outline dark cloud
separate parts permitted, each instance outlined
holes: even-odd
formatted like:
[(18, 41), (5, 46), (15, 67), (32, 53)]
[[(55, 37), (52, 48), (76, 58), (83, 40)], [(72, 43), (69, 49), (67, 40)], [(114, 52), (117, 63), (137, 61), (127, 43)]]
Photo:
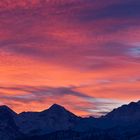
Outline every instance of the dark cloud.
[[(118, 0), (44, 0), (29, 1), (29, 0), (5, 0), (6, 1), (1, 0), (0, 3), (0, 57), (2, 69), (1, 74), (4, 80), (9, 83), (11, 77), (14, 79), (20, 79), (20, 81), (29, 81), (30, 84), (35, 81), (29, 79), (36, 79), (35, 83), (41, 85), (40, 81), (46, 78), (46, 73), (49, 78), (57, 81), (59, 78), (55, 75), (45, 72), (47, 68), (47, 66), (54, 67), (52, 71), (57, 74), (57, 66), (61, 69), (65, 68), (69, 70), (68, 72), (72, 71), (72, 77), (75, 77), (73, 71), (79, 72), (78, 81), (79, 79), (80, 75), (83, 83), (86, 73), (88, 78), (91, 71), (91, 78), (101, 75), (106, 74), (106, 77), (110, 77), (110, 75), (115, 75), (114, 77), (122, 78), (125, 76), (130, 77), (131, 74), (137, 76), (138, 72), (139, 57), (140, 27), (140, 21), (139, 17), (140, 13), (140, 0), (128, 0), (126, 1)], [(81, 98), (90, 104), (91, 102), (91, 107), (81, 105), (76, 107), (82, 110), (92, 112), (93, 104), (100, 107), (94, 107), (94, 109), (103, 112), (105, 111), (100, 108), (109, 105), (105, 103), (107, 101), (99, 100), (97, 104), (94, 97), (89, 96), (85, 93), (79, 92), (74, 87), (67, 87), (63, 86), (58, 87), (22, 86), (4, 87), (0, 87), (1, 91), (0, 98), (9, 101), (16, 101), (24, 103), (36, 102), (42, 102), (47, 98), (57, 99), (68, 95), (73, 96), (76, 98)], [(114, 88), (94, 90), (98, 93), (101, 92), (111, 92), (112, 97), (117, 90), (117, 94), (124, 93), (129, 94), (135, 92), (137, 95), (138, 93), (128, 88), (128, 90), (120, 89), (121, 90)], [(33, 64), (32, 67), (39, 66), (38, 72), (33, 73), (34, 69), (30, 71), (26, 63), (28, 64), (27, 60)], [(6, 92), (7, 90), (18, 93), (11, 95)], [(21, 63), (20, 67), (25, 58), (25, 61), (21, 69), (16, 63)], [(42, 74), (38, 81), (36, 73)], [(5, 63), (9, 64), (9, 67), (4, 67)], [(127, 67), (127, 72), (122, 73)], [(18, 57), (20, 62), (16, 62)], [(26, 71), (23, 73), (25, 67)], [(10, 63), (13, 58), (12, 64)], [(65, 74), (64, 76), (70, 76)], [(72, 105), (72, 102), (68, 103)]]
[[(63, 104), (69, 106), (73, 105), (72, 109), (82, 111), (87, 112), (91, 114), (101, 115), (101, 113), (98, 114), (98, 111), (101, 110), (110, 110), (110, 108), (109, 106), (121, 104), (118, 102), (100, 98), (95, 98), (84, 93), (76, 91), (76, 87), (46, 87), (39, 87), (27, 86), (9, 87), (2, 87), (1, 85), (0, 90), (4, 91), (0, 96), (1, 101), (3, 101), (7, 104), (11, 106), (14, 106), (14, 104), (23, 103), (21, 104), (39, 103), (41, 104), (46, 102), (46, 98), (49, 102), (49, 99), (55, 99), (56, 101), (59, 100), (64, 97), (67, 96), (71, 95), (75, 97), (75, 100), (80, 99), (82, 100), (77, 104), (74, 104), (72, 99), (67, 100), (65, 101), (64, 99)], [(12, 95), (12, 96), (7, 93), (7, 90), (12, 91), (16, 93), (16, 95)], [(25, 92), (24, 93), (24, 94), (21, 93)], [(12, 101), (13, 103), (13, 104), (11, 103)]]
[(23, 86), (19, 87), (0, 87), (0, 89), (6, 90), (10, 90), (18, 92), (19, 94), (23, 92), (24, 92), (28, 93), (24, 95), (6, 96), (5, 94), (0, 96), (2, 98), (6, 98), (10, 100), (11, 98), (11, 100), (15, 100), (24, 102), (28, 101), (26, 102), (33, 101), (40, 101), (48, 97), (57, 98), (57, 97), (61, 97), (65, 96), (70, 95), (82, 98), (91, 98), (91, 97), (83, 93), (75, 91), (72, 87), (55, 87), (57, 88), (53, 87), (36, 87), (26, 86)]
[[(105, 1), (99, 2), (103, 4), (99, 5), (97, 1), (91, 2), (91, 6), (86, 8), (80, 11), (82, 12), (77, 15), (77, 17), (83, 21), (88, 22), (92, 20), (96, 20), (108, 18), (115, 19), (120, 19), (124, 18), (126, 19), (130, 18), (135, 19), (136, 17), (139, 21), (140, 8), (139, 10), (140, 2), (139, 0), (133, 0), (123, 1), (119, 2), (121, 1), (116, 2), (112, 0), (112, 2), (108, 1), (106, 4)], [(94, 5), (98, 6), (96, 7), (100, 6), (100, 8), (94, 8)]]
[[(18, 2), (10, 7), (14, 7), (14, 10), (5, 11), (0, 13), (1, 17), (0, 22), (1, 20), (0, 28), (8, 32), (9, 36), (5, 39), (0, 41), (0, 49), (7, 52), (14, 53), (14, 55), (25, 55), (33, 59), (37, 58), (42, 61), (47, 62), (64, 65), (78, 67), (81, 69), (98, 69), (114, 67), (114, 65), (118, 68), (118, 64), (112, 64), (107, 57), (133, 57), (132, 55), (128, 55), (128, 49), (130, 45), (127, 45), (118, 40), (110, 38), (114, 36), (116, 32), (134, 27), (139, 27), (139, 21), (137, 17), (139, 17), (139, 8), (140, 2), (137, 0), (128, 0), (127, 2), (117, 1), (110, 1), (103, 0), (100, 2), (96, 0), (94, 1), (90, 0), (74, 1), (62, 1), (55, 2), (57, 1), (37, 1), (34, 3), (25, 1), (23, 2)], [(6, 5), (8, 7), (13, 4), (10, 0), (5, 3), (0, 3)], [(79, 37), (84, 35), (86, 41), (81, 41)], [(107, 19), (115, 21), (112, 23), (106, 23)], [(99, 56), (100, 57), (104, 57), (107, 60), (98, 60)], [(86, 58), (91, 57), (93, 56), (97, 58), (90, 60)], [(29, 8), (15, 8), (18, 7), (26, 6)], [(105, 35), (110, 37), (105, 39)], [(71, 35), (70, 31), (73, 31), (72, 35)], [(98, 64), (94, 64), (95, 60)], [(72, 42), (74, 38), (76, 41)], [(133, 47), (135, 46), (131, 46), (133, 52)], [(85, 65), (87, 61), (89, 64)], [(59, 32), (57, 33), (57, 29)]]

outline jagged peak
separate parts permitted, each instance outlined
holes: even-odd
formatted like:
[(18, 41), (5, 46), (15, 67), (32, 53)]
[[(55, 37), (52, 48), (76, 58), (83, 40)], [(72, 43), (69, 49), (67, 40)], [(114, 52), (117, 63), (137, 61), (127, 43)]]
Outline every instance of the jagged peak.
[(137, 102), (131, 102), (126, 106), (139, 106), (140, 104), (140, 100)]
[(139, 104), (140, 104), (140, 100), (136, 103)]
[(0, 108), (0, 110), (6, 110), (10, 111), (11, 110), (10, 107), (9, 107), (5, 105), (1, 105)]
[(64, 107), (58, 104), (53, 104), (52, 107), (51, 105), (49, 109), (66, 109)]
[(4, 105), (0, 105), (0, 108), (4, 108), (5, 109), (10, 108), (8, 106)]
[(60, 105), (55, 103), (56, 104), (51, 105), (48, 109), (43, 111), (44, 112), (48, 111), (47, 112), (49, 111), (60, 112), (64, 111), (62, 112), (68, 111), (68, 110), (64, 108), (64, 107)]
[(56, 104), (51, 105), (48, 109), (41, 112), (41, 113), (45, 113), (49, 114), (50, 113), (57, 114), (61, 113), (67, 115), (65, 114), (69, 114), (69, 115), (77, 117), (77, 116), (68, 110), (64, 107), (60, 105), (55, 103)]
[(15, 112), (9, 107), (5, 105), (1, 105), (0, 108), (0, 112), (7, 112), (13, 114), (11, 115), (16, 115), (16, 112)]
[(137, 117), (138, 116), (140, 108), (140, 101), (136, 102), (131, 102), (128, 104), (123, 105), (115, 109), (114, 109), (110, 112), (104, 116), (102, 117), (105, 118), (109, 118), (107, 117), (111, 118), (109, 117), (113, 118), (117, 117), (115, 118), (121, 118), (126, 117), (126, 116), (131, 118), (130, 114), (134, 113), (132, 114), (134, 115), (135, 113)]

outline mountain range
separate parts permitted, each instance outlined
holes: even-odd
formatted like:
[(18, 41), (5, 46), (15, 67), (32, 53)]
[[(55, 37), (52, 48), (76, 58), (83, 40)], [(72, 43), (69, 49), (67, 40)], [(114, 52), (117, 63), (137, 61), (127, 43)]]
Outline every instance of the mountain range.
[(140, 101), (137, 102), (131, 102), (130, 104), (121, 106), (121, 107), (115, 109), (104, 116), (98, 118), (90, 117), (84, 118), (77, 116), (61, 106), (56, 104), (52, 105), (50, 108), (45, 110), (41, 112), (23, 112), (19, 114), (16, 113), (7, 106), (0, 106), (0, 140), (86, 140), (140, 140)]

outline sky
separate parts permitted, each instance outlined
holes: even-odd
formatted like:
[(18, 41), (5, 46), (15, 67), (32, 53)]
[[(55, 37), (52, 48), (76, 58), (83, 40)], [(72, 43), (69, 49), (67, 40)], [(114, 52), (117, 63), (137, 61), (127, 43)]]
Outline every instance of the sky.
[(140, 0), (55, 0), (0, 0), (0, 105), (7, 105), (18, 113), (25, 111), (40, 111), (45, 109), (55, 103), (62, 105), (77, 115), (81, 116), (94, 115), (96, 116), (103, 115), (115, 108), (123, 104), (126, 104), (132, 101), (138, 101), (140, 98), (140, 7)]

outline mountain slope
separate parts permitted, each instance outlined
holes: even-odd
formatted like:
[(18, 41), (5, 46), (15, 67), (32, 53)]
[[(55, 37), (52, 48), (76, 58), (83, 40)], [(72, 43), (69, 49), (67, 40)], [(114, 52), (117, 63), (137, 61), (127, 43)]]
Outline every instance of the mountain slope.
[(29, 135), (33, 135), (35, 134), (37, 135), (44, 134), (57, 131), (60, 130), (68, 130), (74, 127), (75, 125), (79, 119), (79, 117), (78, 117), (72, 113), (68, 111), (63, 107), (59, 105), (55, 104), (48, 109), (41, 112), (26, 112), (19, 114), (16, 120), (17, 124), (22, 132)]
[(93, 118), (91, 117), (87, 118), (83, 118), (78, 125), (77, 124), (74, 130), (79, 131), (93, 131), (103, 129), (111, 129), (113, 128), (118, 129), (126, 127), (127, 128), (128, 126), (128, 128), (133, 125), (133, 127), (135, 126), (136, 130), (140, 123), (140, 101), (138, 102), (131, 102), (130, 104), (119, 107), (110, 112), (106, 115), (102, 117), (98, 118)]
[(112, 120), (124, 121), (129, 122), (139, 121), (140, 119), (140, 101), (136, 102), (131, 102), (130, 104), (126, 105), (124, 105), (116, 109), (115, 109), (109, 113), (104, 117), (102, 118), (106, 118)]
[[(41, 135), (35, 136), (37, 135), (26, 137), (19, 140), (95, 140), (139, 140), (140, 136), (140, 113), (139, 115), (140, 109), (140, 102), (133, 102), (127, 105), (124, 105), (112, 111), (105, 116), (97, 119), (91, 117), (87, 118), (80, 119), (78, 123), (75, 126), (73, 130), (68, 130), (64, 131), (64, 130), (59, 131), (55, 131), (52, 133)], [(56, 110), (55, 110), (52, 111), (51, 109), (49, 113), (52, 113), (54, 111), (54, 113), (57, 112), (57, 107)], [(109, 124), (109, 128), (108, 126)]]
[(18, 128), (15, 123), (14, 118), (17, 114), (8, 107), (6, 106), (0, 106), (0, 140), (13, 140), (17, 137), (20, 136), (20, 132), (19, 132)]
[[(140, 101), (138, 102), (132, 102), (128, 105), (124, 105), (112, 111), (106, 115), (102, 117), (98, 118), (88, 117), (90, 118), (82, 118), (78, 117), (61, 106), (56, 104), (53, 105), (48, 109), (41, 112), (25, 112), (17, 114), (10, 109), (6, 106), (0, 106), (0, 140), (18, 140), (17, 137), (21, 136), (21, 140), (54, 140), (52, 139), (59, 140), (94, 140), (92, 139), (101, 140), (139, 140), (140, 134)], [(26, 135), (22, 136), (19, 130)]]

